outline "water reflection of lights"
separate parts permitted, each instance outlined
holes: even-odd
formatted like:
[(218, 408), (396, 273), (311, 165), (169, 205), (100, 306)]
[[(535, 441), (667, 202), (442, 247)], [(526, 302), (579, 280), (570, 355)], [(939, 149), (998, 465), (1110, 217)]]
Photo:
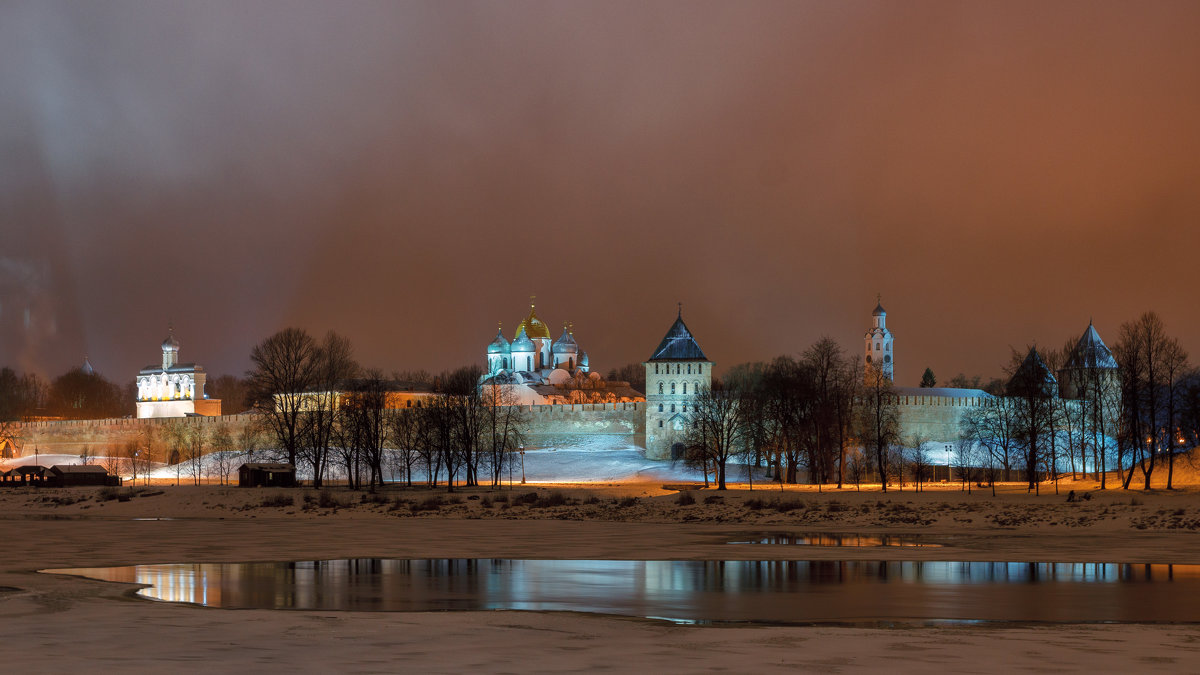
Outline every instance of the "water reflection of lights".
[(669, 618), (676, 623), (719, 621), (810, 621), (910, 617), (933, 621), (1007, 620), (1088, 621), (1200, 620), (1200, 610), (1186, 600), (1200, 591), (1200, 566), (1155, 564), (914, 561), (735, 561), (450, 559), (344, 559), (277, 563), (188, 564), (47, 570), (104, 580), (148, 585), (138, 593), (152, 599), (220, 607), (376, 611), (486, 610), (499, 609), (578, 611)]
[(792, 545), (827, 547), (940, 547), (940, 544), (922, 542), (918, 536), (908, 535), (872, 535), (850, 534), (816, 533), (806, 534), (769, 533), (755, 536), (751, 539), (727, 542), (733, 544)]

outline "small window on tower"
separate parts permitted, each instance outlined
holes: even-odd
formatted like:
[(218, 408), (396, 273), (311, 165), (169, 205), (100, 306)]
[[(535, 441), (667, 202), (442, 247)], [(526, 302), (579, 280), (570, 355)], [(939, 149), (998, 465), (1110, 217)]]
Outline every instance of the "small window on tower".
[(664, 391), (664, 385), (661, 381), (658, 384), (658, 393), (663, 395)]
[(687, 393), (687, 384), (686, 382), (682, 384), (682, 392), (685, 396)]
[(670, 412), (675, 413), (676, 411), (676, 407), (674, 403), (673, 405), (672, 403)]
[(661, 429), (664, 425), (662, 420), (659, 420), (659, 423), (658, 425)]
[(661, 402), (658, 406), (658, 410), (660, 413), (664, 411), (664, 404), (661, 404)]
[(880, 350), (880, 343), (875, 343), (875, 350), (878, 351)]
[(690, 363), (687, 367), (687, 373), (690, 374), (692, 369), (691, 365)]
[(676, 391), (676, 384), (672, 381), (670, 388), (670, 393), (675, 395)]

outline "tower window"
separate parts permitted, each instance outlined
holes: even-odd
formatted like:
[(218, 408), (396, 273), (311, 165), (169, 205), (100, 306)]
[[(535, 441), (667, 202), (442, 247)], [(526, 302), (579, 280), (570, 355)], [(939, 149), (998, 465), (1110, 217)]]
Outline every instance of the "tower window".
[(673, 381), (670, 386), (670, 393), (675, 395), (676, 391), (676, 385)]
[(676, 408), (675, 404), (672, 404), (671, 407), (671, 412), (674, 413), (676, 412)]
[(888, 354), (884, 356), (884, 362), (886, 363), (890, 363), (891, 361), (891, 359), (890, 354)]
[(690, 363), (687, 367), (687, 373), (690, 374), (691, 374), (691, 365)]
[(875, 350), (878, 351), (880, 350), (880, 343), (875, 343)]
[(682, 394), (686, 395), (687, 393), (687, 384), (686, 382), (682, 384)]
[(680, 374), (681, 372), (681, 365), (677, 364), (676, 367), (676, 374)]
[(664, 384), (661, 382), (658, 383), (658, 387), (659, 393), (660, 395), (664, 393)]
[(657, 364), (655, 364), (655, 374), (659, 374), (659, 365)]
[(664, 411), (664, 405), (660, 403), (658, 406), (658, 410), (660, 413)]
[(660, 419), (658, 425), (661, 429), (664, 425), (662, 419), (661, 421)]
[(866, 361), (869, 365), (872, 361), (872, 358), (870, 354), (867, 354), (866, 359)]

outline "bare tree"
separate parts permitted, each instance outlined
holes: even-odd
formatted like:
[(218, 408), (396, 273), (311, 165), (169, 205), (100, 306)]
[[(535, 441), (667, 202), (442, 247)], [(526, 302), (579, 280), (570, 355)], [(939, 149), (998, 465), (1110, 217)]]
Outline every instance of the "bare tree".
[(1122, 324), (1117, 344), (1113, 352), (1121, 368), (1122, 378), (1122, 404), (1125, 421), (1124, 440), (1132, 450), (1128, 476), (1124, 478), (1123, 487), (1128, 488), (1135, 466), (1141, 469), (1145, 489), (1150, 489), (1152, 476), (1163, 440), (1175, 439), (1175, 432), (1164, 433), (1173, 423), (1163, 418), (1165, 398), (1172, 395), (1173, 382), (1168, 382), (1168, 373), (1172, 374), (1171, 380), (1177, 379), (1186, 366), (1187, 355), (1173, 338), (1168, 337), (1161, 318), (1155, 312), (1146, 312), (1136, 320)]
[(719, 380), (714, 379), (712, 388), (703, 388), (693, 397), (693, 404), (688, 414), (690, 418), (686, 434), (689, 463), (703, 467), (712, 466), (716, 473), (717, 490), (725, 490), (727, 463), (738, 452), (742, 440), (743, 424), (738, 402), (739, 398), (738, 392), (724, 387)]
[(1015, 404), (1017, 437), (1022, 449), (1025, 470), (1029, 491), (1040, 492), (1039, 469), (1047, 456), (1048, 439), (1054, 432), (1055, 412), (1055, 400), (1057, 396), (1057, 383), (1052, 373), (1035, 348), (1031, 347), (1023, 360), (1014, 352), (1014, 367), (1006, 391), (1007, 397)]
[(228, 478), (233, 469), (235, 440), (227, 422), (217, 421), (211, 436), (212, 462), (213, 469), (217, 473), (220, 485), (224, 485), (228, 482)]
[(258, 411), (273, 435), (278, 448), (292, 465), (296, 465), (302, 441), (304, 411), (308, 394), (315, 381), (318, 347), (314, 339), (306, 332), (297, 328), (287, 328), (273, 335), (254, 347), (251, 353), (253, 369), (247, 372), (253, 399), (258, 402)]
[(359, 368), (353, 357), (353, 349), (348, 339), (330, 331), (315, 349), (311, 361), (310, 387), (307, 393), (300, 417), (300, 453), (310, 466), (314, 487), (321, 487), (340, 405), (341, 391), (359, 372)]
[(858, 435), (865, 447), (874, 454), (883, 492), (887, 492), (888, 476), (888, 456), (890, 448), (899, 442), (899, 411), (897, 399), (890, 379), (882, 375), (879, 364), (871, 363), (867, 365), (867, 371), (862, 392), (862, 403), (858, 407)]

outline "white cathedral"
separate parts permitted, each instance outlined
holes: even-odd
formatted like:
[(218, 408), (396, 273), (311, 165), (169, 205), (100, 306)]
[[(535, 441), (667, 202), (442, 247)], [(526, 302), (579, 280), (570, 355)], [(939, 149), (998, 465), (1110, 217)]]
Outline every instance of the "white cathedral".
[(579, 348), (569, 324), (564, 324), (563, 333), (557, 340), (552, 340), (548, 326), (536, 316), (535, 306), (531, 301), (529, 315), (519, 323), (514, 339), (511, 344), (505, 337), (501, 328), (486, 349), (487, 373), (486, 378), (498, 377), (511, 383), (528, 384), (559, 384), (579, 375), (588, 375), (590, 370), (587, 353)]

